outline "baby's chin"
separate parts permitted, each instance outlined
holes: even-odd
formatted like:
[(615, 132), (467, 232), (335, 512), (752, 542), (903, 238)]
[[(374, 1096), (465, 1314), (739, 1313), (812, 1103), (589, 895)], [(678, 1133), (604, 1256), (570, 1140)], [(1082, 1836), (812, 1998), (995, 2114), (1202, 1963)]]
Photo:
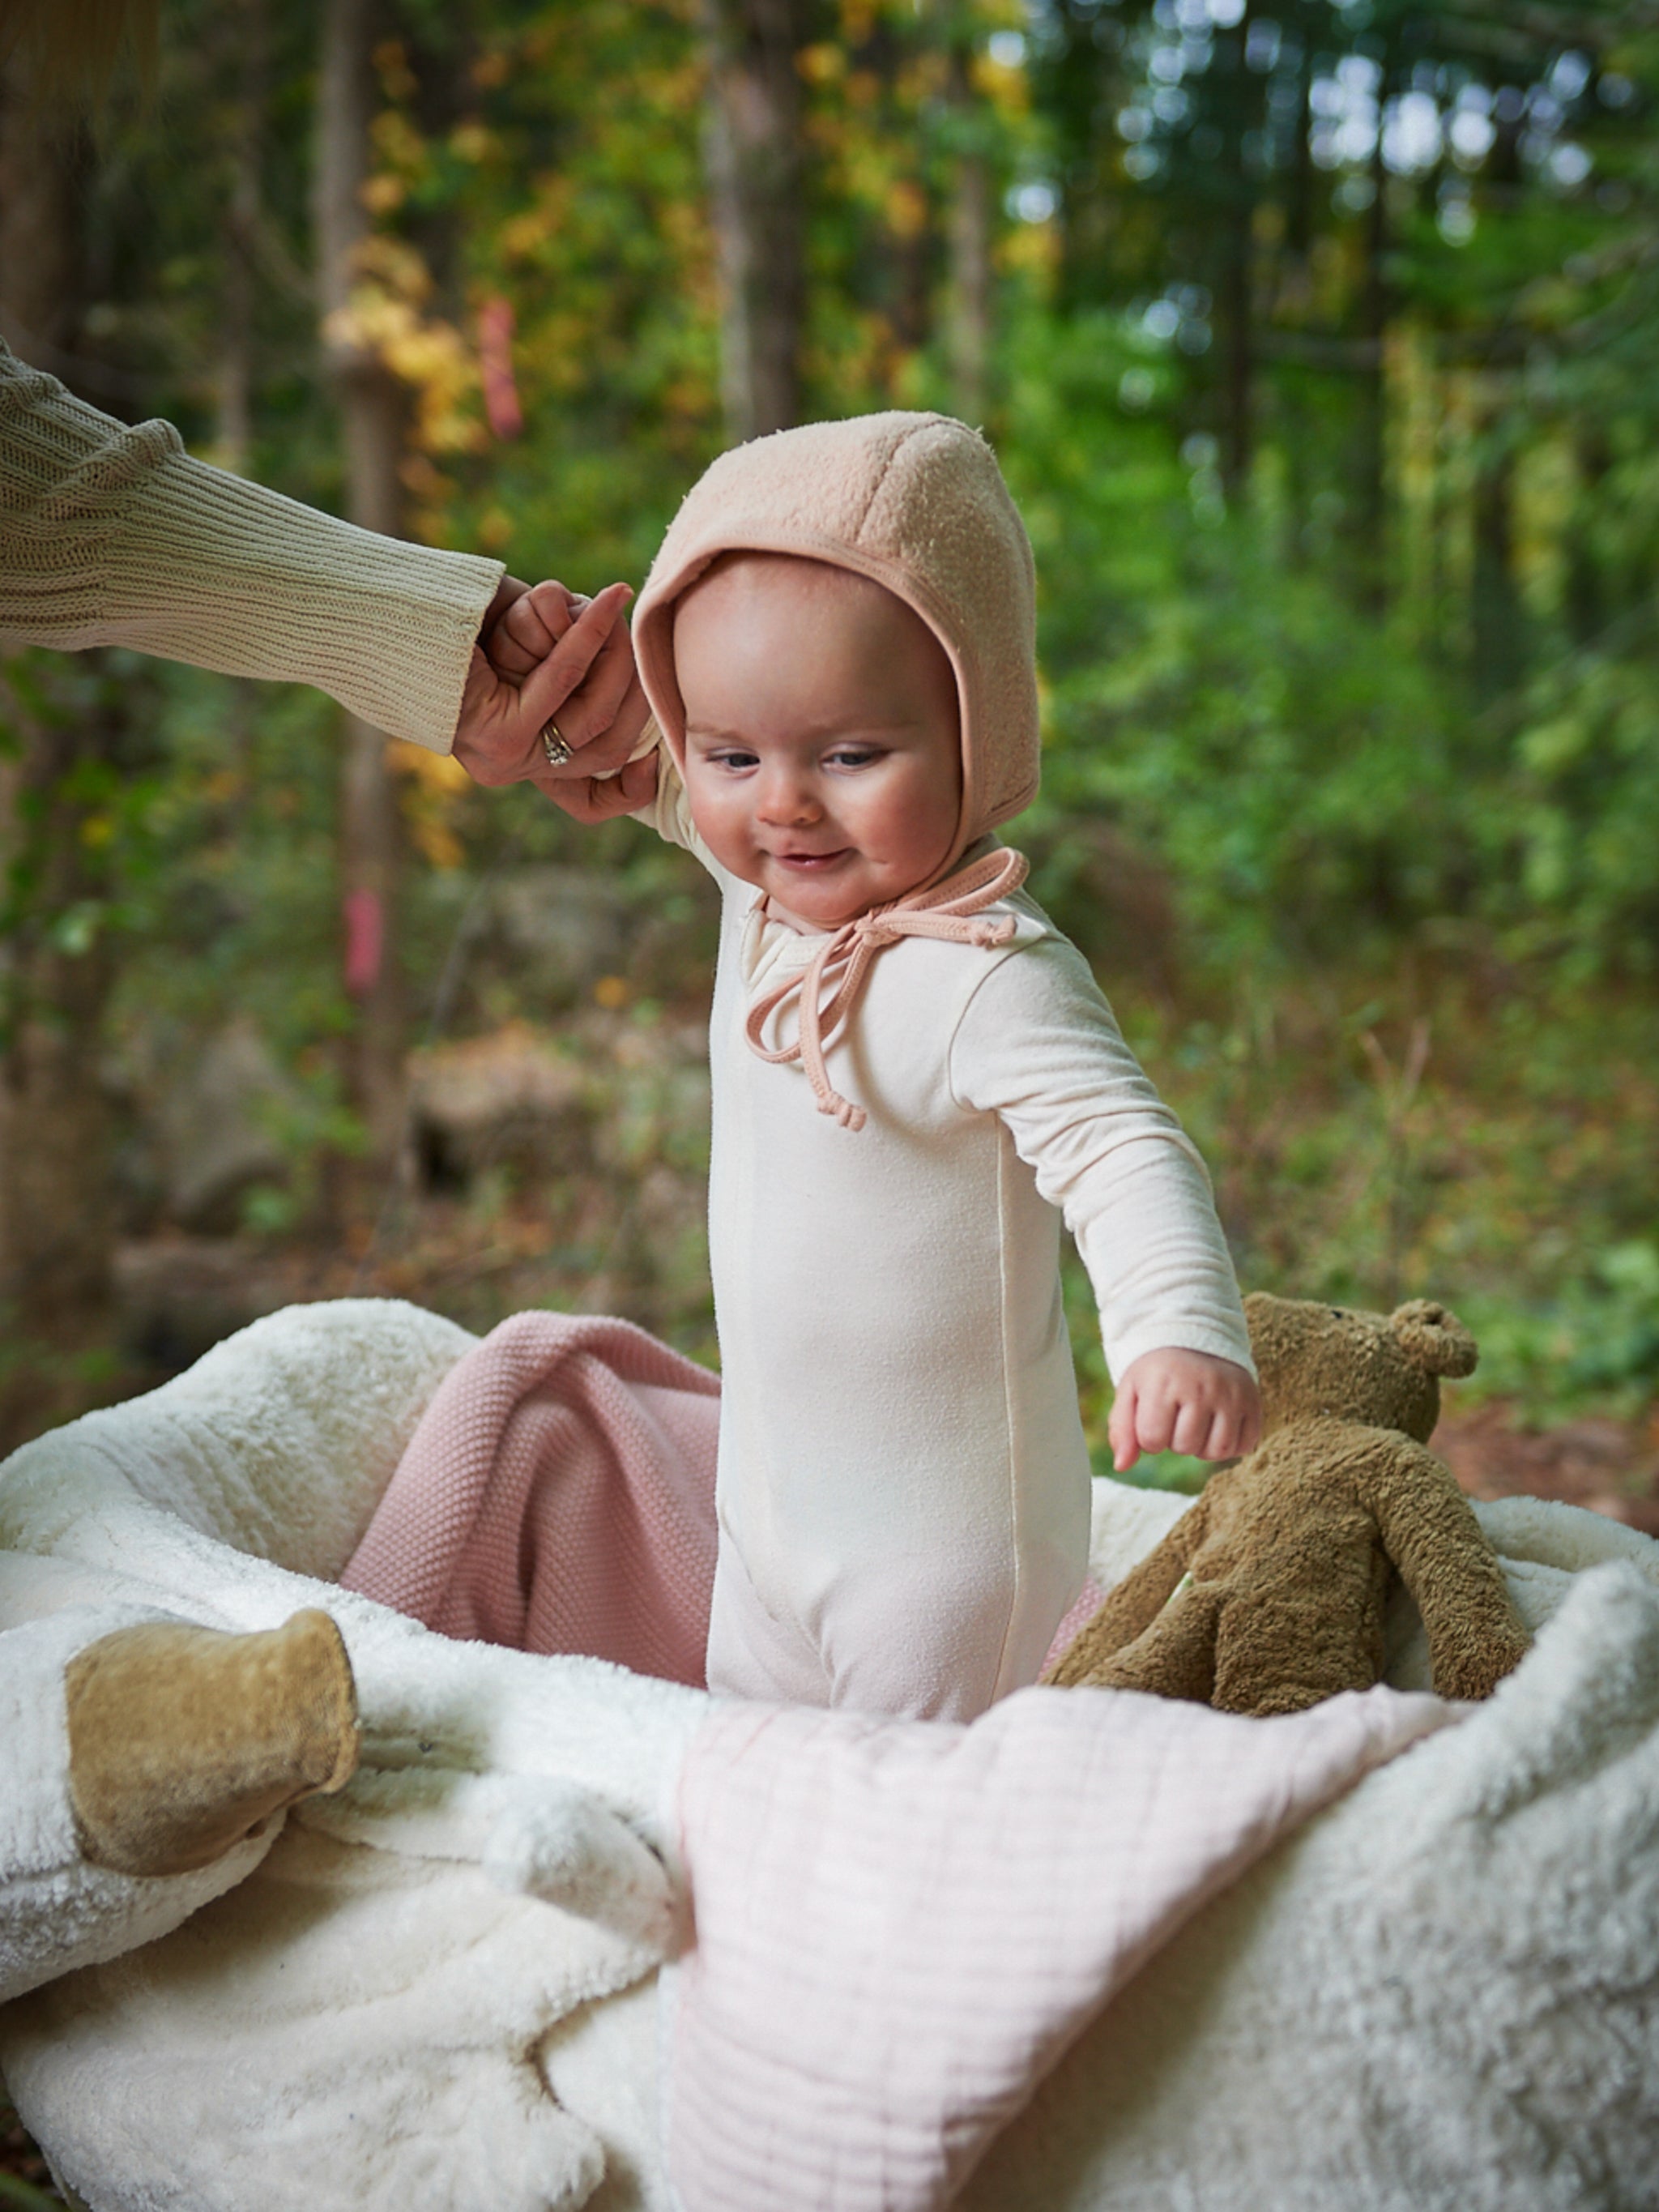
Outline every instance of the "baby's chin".
[(796, 919), (821, 929), (840, 928), (877, 907), (891, 903), (916, 885), (896, 882), (887, 884), (854, 855), (849, 860), (820, 869), (772, 865), (749, 874), (746, 878), (767, 893), (772, 903)]

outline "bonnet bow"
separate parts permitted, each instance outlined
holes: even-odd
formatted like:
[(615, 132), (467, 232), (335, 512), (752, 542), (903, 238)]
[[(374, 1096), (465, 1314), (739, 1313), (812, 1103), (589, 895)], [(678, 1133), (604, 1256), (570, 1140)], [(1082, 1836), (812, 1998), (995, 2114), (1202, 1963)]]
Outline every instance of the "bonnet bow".
[[(866, 1125), (866, 1109), (839, 1095), (829, 1080), (824, 1056), (826, 1045), (848, 1020), (862, 993), (871, 968), (880, 951), (906, 937), (921, 937), (994, 948), (1012, 941), (1018, 924), (1011, 914), (989, 921), (978, 918), (987, 908), (1020, 888), (1030, 869), (1024, 855), (1000, 847), (950, 875), (929, 890), (914, 893), (854, 919), (828, 936), (801, 974), (787, 978), (751, 1005), (745, 1025), (746, 1042), (759, 1058), (771, 1065), (801, 1061), (819, 1112), (834, 1117), (842, 1127), (856, 1133)], [(766, 1023), (792, 994), (799, 993), (797, 1037), (787, 1045), (770, 1048), (762, 1042)], [(837, 980), (827, 1002), (823, 994), (833, 975)]]

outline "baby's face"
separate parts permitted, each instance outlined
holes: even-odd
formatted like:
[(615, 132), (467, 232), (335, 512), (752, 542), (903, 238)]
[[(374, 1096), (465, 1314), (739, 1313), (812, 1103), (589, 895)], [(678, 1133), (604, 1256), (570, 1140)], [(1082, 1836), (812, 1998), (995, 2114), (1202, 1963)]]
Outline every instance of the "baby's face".
[(920, 617), (882, 586), (845, 570), (791, 556), (755, 553), (727, 560), (684, 596), (675, 612), (674, 667), (686, 714), (686, 793), (693, 823), (718, 863), (811, 924), (831, 929), (921, 884), (944, 863), (956, 835), (963, 793), (956, 683), (943, 648)]

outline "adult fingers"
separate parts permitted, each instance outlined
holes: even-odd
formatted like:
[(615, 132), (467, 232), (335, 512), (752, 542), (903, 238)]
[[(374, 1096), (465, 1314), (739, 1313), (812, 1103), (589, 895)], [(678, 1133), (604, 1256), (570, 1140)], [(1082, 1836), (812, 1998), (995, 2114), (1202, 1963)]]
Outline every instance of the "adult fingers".
[(629, 683), (620, 704), (606, 723), (592, 722), (592, 734), (584, 738), (579, 734), (592, 709), (585, 688), (557, 712), (558, 728), (575, 750), (574, 760), (550, 773), (573, 781), (589, 775), (610, 775), (620, 769), (630, 758), (649, 718), (649, 707), (636, 678)]
[[(639, 727), (618, 721), (609, 730), (583, 744), (568, 764), (548, 769), (552, 779), (577, 782), (591, 777), (613, 775), (627, 763), (639, 735)], [(562, 715), (559, 725), (562, 734), (565, 726)]]
[(497, 673), (481, 647), (473, 647), (459, 717), (452, 745), (453, 757), (481, 785), (498, 787), (523, 779), (532, 769), (540, 752), (535, 725), (526, 726), (517, 712), (518, 696), (513, 685)]
[[(561, 711), (583, 683), (616, 630), (621, 630), (623, 653), (631, 667), (631, 647), (620, 616), (631, 591), (626, 584), (609, 586), (586, 607), (541, 666), (526, 678), (520, 696), (520, 714), (526, 724), (537, 732), (550, 720), (558, 718), (561, 731), (574, 749), (609, 726), (615, 707), (601, 719), (586, 711), (571, 713), (568, 729)], [(615, 699), (617, 703), (627, 690), (626, 678), (616, 689)]]
[(620, 614), (580, 682), (573, 690), (559, 717), (562, 731), (569, 724), (572, 744), (581, 745), (610, 729), (622, 713), (631, 693), (641, 701), (638, 726), (642, 727), (646, 711), (637, 675), (630, 632)]
[(629, 764), (616, 775), (584, 777), (576, 781), (554, 779), (551, 775), (538, 775), (531, 779), (556, 806), (579, 822), (590, 824), (641, 810), (648, 805), (655, 791), (657, 766), (653, 754)]

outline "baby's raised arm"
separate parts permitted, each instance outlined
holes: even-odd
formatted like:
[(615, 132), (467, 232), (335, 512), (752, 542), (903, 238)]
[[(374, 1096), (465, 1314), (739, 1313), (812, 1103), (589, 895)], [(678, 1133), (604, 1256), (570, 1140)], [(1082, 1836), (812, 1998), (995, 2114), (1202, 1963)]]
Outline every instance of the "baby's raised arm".
[(485, 651), (496, 672), (510, 682), (520, 683), (550, 657), (587, 655), (586, 672), (558, 713), (556, 733), (569, 749), (569, 759), (538, 768), (528, 780), (573, 817), (589, 824), (648, 806), (657, 787), (655, 751), (632, 759), (649, 714), (636, 672), (624, 610), (631, 591), (623, 584), (611, 585), (591, 601), (550, 580), (520, 597), (508, 607), (485, 641)]

